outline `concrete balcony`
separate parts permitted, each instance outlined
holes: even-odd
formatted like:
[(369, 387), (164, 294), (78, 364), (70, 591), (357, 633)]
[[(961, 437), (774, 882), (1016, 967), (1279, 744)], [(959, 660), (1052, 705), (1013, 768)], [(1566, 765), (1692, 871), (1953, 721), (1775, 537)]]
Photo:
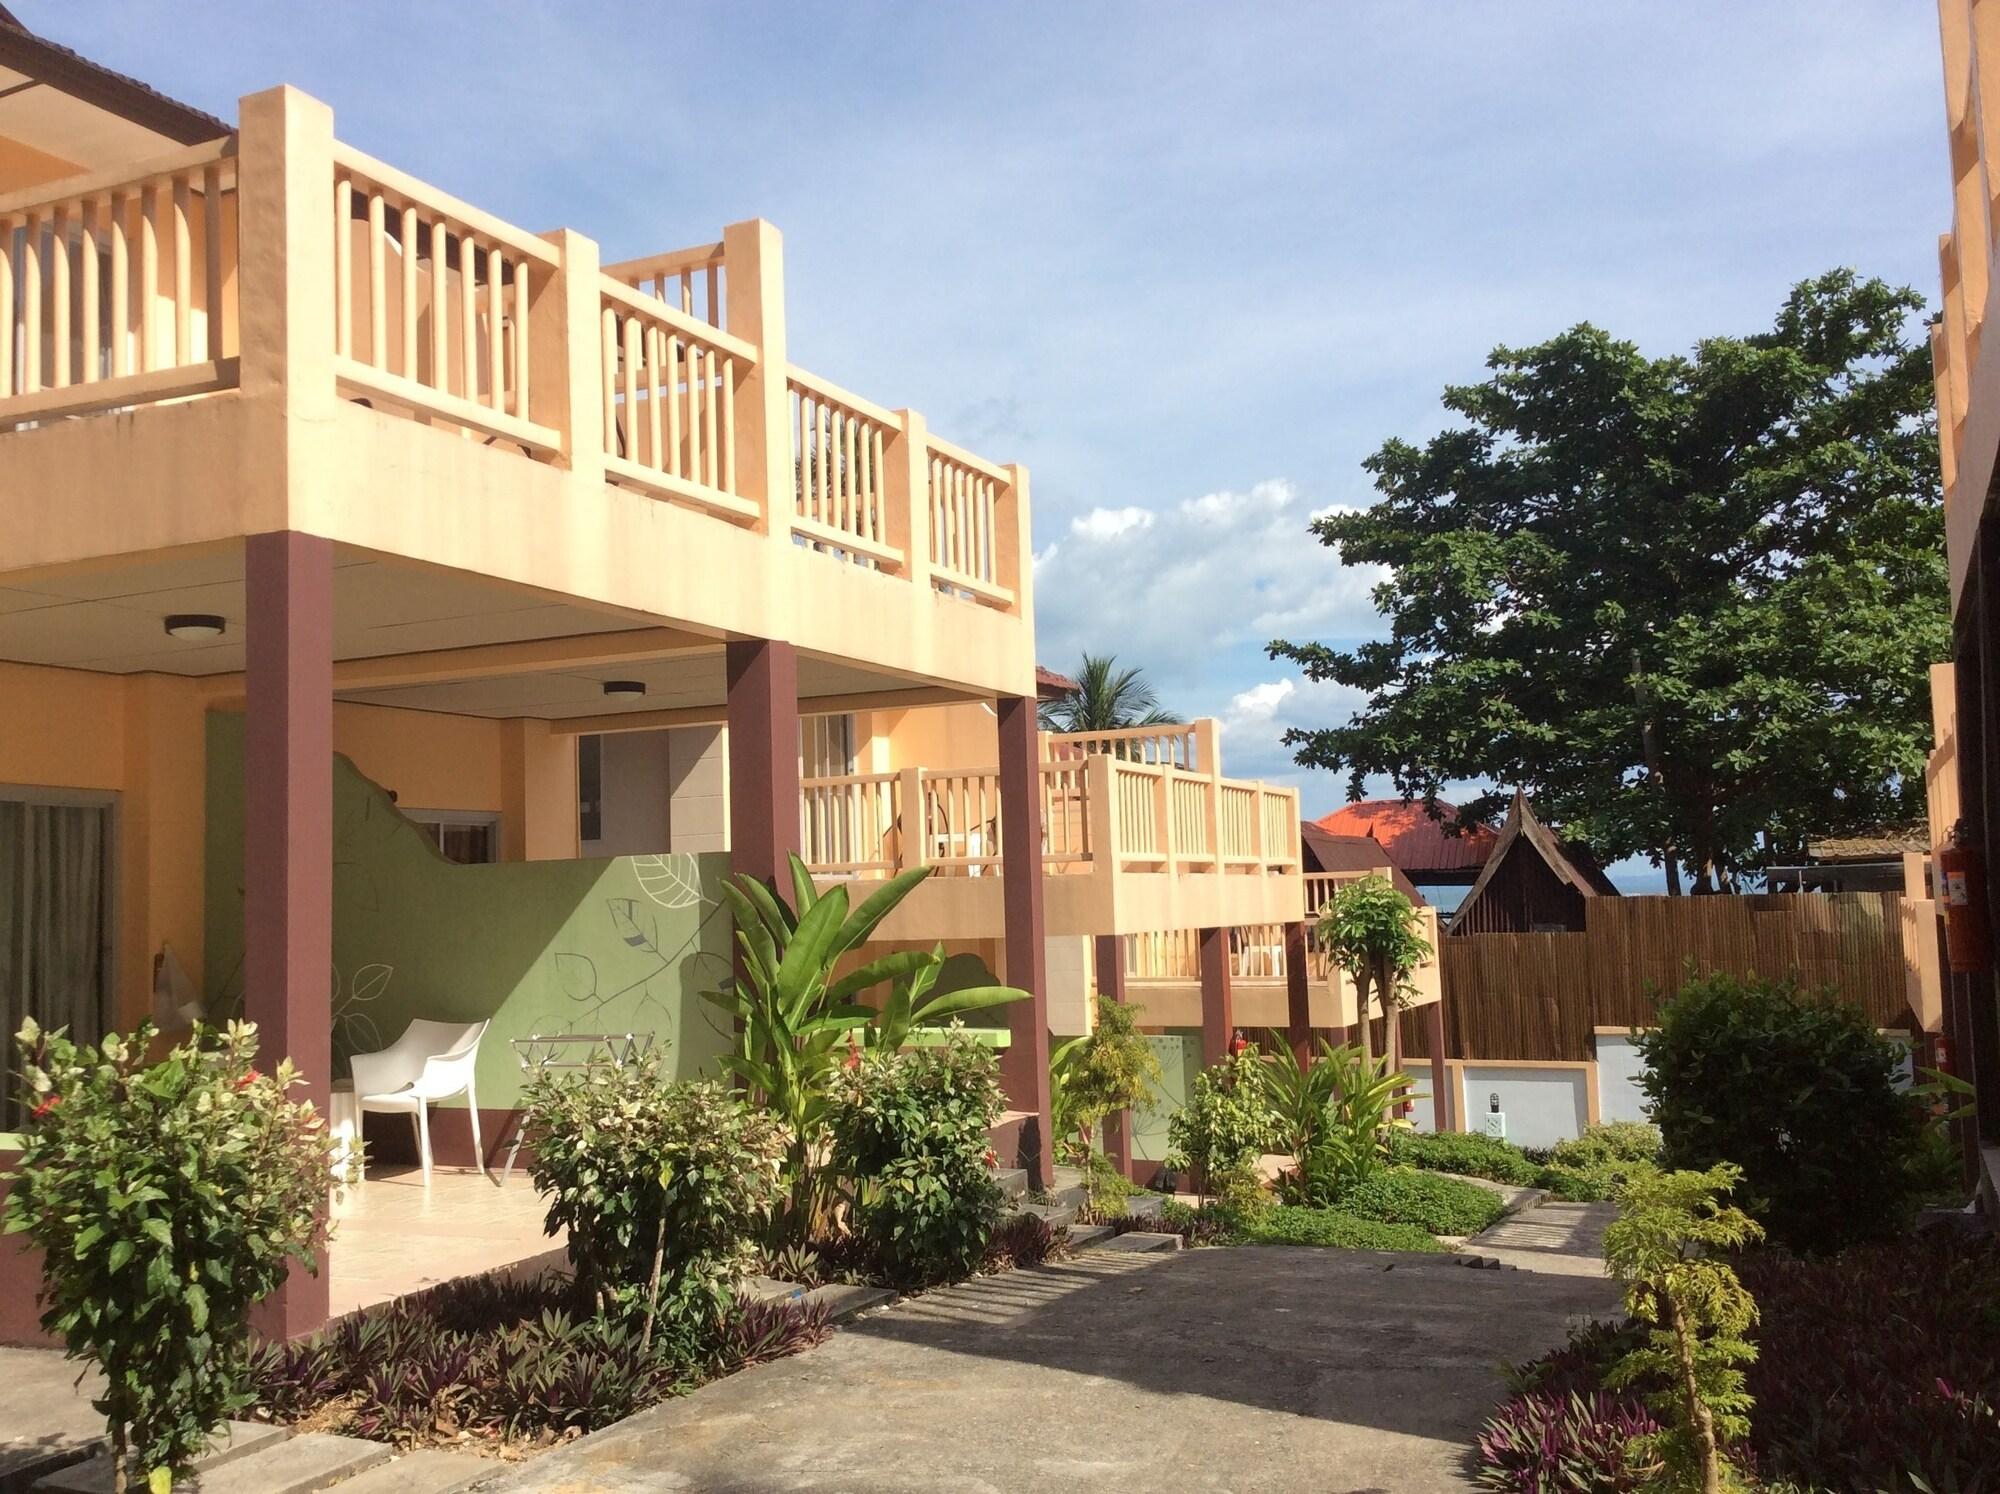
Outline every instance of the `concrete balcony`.
[[(781, 237), (760, 219), (728, 226), (714, 243), (606, 266), (594, 241), (568, 230), (535, 234), (339, 142), (331, 109), (288, 88), (246, 97), (237, 133), (148, 161), (0, 196), (0, 300), (10, 318), (0, 349), (0, 549), (9, 585), (90, 568), (226, 552), (247, 535), (294, 529), (334, 540), (345, 556), (458, 572), (488, 587), (493, 613), (554, 597), (593, 610), (592, 632), (671, 624), (708, 652), (730, 637), (779, 639), (857, 669), (835, 694), (899, 689), (1033, 695), (1028, 477), (933, 436), (920, 413), (878, 405), (797, 367), (787, 358)], [(519, 642), (498, 632), (453, 642)], [(229, 579), (199, 566), (203, 586)]]
[[(1053, 937), (1297, 922), (1304, 904), (1297, 790), (1222, 776), (1212, 720), (1186, 725), (1082, 737), (1042, 733), (1038, 789), (1046, 930)], [(883, 940), (989, 939), (1003, 932), (1002, 875), (1009, 849), (1001, 833), (1001, 780), (997, 769), (911, 769), (808, 779), (802, 785), (802, 840), (806, 862), (822, 882), (883, 879), (918, 866), (933, 872), (881, 927)]]

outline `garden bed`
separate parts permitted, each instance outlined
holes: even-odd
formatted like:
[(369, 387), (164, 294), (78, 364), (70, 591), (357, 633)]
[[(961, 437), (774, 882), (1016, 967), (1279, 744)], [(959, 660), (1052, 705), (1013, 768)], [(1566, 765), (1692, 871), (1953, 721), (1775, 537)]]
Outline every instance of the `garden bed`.
[[(1737, 1460), (1770, 1483), (1818, 1488), (1895, 1489), (1915, 1487), (1913, 1475), (1935, 1490), (1988, 1488), (2000, 1461), (2000, 1240), (1940, 1227), (1887, 1244), (1859, 1247), (1827, 1261), (1805, 1261), (1776, 1250), (1749, 1252), (1736, 1263), (1739, 1275), (1758, 1303), (1760, 1320), (1751, 1334), (1759, 1355), (1746, 1369), (1751, 1432)], [(1600, 1323), (1573, 1336), (1569, 1345), (1514, 1372), (1515, 1392), (1495, 1413), (1480, 1440), (1481, 1483), (1506, 1490), (1589, 1491), (1637, 1489), (1641, 1480), (1623, 1464), (1626, 1440), (1660, 1429), (1640, 1390), (1604, 1390), (1604, 1372), (1637, 1342), (1631, 1329)]]

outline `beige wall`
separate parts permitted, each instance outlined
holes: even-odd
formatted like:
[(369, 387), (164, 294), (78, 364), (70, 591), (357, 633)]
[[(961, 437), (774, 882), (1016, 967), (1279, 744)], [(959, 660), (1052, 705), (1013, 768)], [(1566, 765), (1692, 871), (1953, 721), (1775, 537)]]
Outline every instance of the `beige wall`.
[(677, 853), (718, 852), (728, 850), (728, 828), (726, 727), (690, 727), (668, 732), (668, 771), (671, 796), (669, 849)]
[(917, 767), (941, 770), (998, 768), (997, 720), (991, 708), (980, 701), (897, 711), (874, 711), (856, 717), (857, 757), (862, 772), (890, 772)]

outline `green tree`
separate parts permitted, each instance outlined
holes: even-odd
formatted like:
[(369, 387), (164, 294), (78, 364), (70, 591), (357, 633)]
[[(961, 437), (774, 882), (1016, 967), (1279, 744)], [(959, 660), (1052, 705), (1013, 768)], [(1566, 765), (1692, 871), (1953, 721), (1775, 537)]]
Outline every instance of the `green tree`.
[(1273, 642), (1270, 653), (1369, 697), (1349, 724), (1288, 734), (1302, 764), (1346, 771), (1352, 796), (1375, 774), (1432, 803), (1445, 784), (1480, 779), (1502, 786), (1464, 804), (1473, 823), (1496, 817), (1515, 784), (1603, 860), (1643, 853), (1668, 868), (1671, 892), (1685, 866), (1697, 891), (1732, 888), (1743, 868), (1799, 852), (1808, 837), (1921, 814), (1929, 726), (1927, 664), (1947, 653), (1948, 605), (1930, 365), (1917, 293), (1839, 269), (1796, 286), (1766, 333), (1703, 339), (1691, 354), (1654, 358), (1586, 323), (1531, 348), (1495, 348), (1484, 383), (1446, 388), (1443, 404), (1464, 422), (1419, 446), (1392, 439), (1364, 463), (1382, 497), (1370, 509), (1321, 517), (1313, 529), (1345, 564), (1388, 567), (1375, 596), (1389, 635), (1347, 651), (1312, 642)]
[(1607, 1227), (1603, 1249), (1610, 1275), (1625, 1285), (1627, 1312), (1648, 1329), (1647, 1343), (1621, 1359), (1607, 1378), (1611, 1388), (1657, 1383), (1671, 1387), (1646, 1397), (1667, 1423), (1664, 1431), (1634, 1440), (1631, 1452), (1654, 1467), (1645, 1487), (1713, 1493), (1748, 1487), (1723, 1452), (1748, 1436), (1750, 1400), (1741, 1366), (1757, 1356), (1746, 1336), (1757, 1317), (1755, 1302), (1722, 1256), (1759, 1240), (1763, 1232), (1746, 1214), (1721, 1202), (1740, 1178), (1740, 1171), (1726, 1162), (1706, 1171), (1640, 1171), (1619, 1193), (1617, 1218)]
[(1431, 954), (1431, 946), (1422, 934), (1414, 904), (1385, 877), (1368, 875), (1340, 884), (1320, 912), (1314, 937), (1333, 962), (1353, 980), (1357, 995), (1358, 1043), (1364, 1063), (1372, 1057), (1370, 1024), (1371, 998), (1379, 1002), (1384, 1016), (1393, 1068), (1401, 1068), (1400, 1024), (1397, 1014), (1412, 989), (1410, 977), (1416, 965)]
[(1177, 719), (1161, 709), (1156, 691), (1138, 667), (1118, 669), (1115, 655), (1085, 653), (1076, 675), (1077, 687), (1040, 706), (1041, 725), (1047, 730), (1066, 732), (1098, 732), (1171, 723)]
[(1051, 1055), (1051, 1106), (1058, 1145), (1067, 1148), (1071, 1161), (1089, 1165), (1094, 1130), (1107, 1116), (1138, 1104), (1163, 1081), (1160, 1061), (1138, 1026), (1143, 1007), (1098, 996), (1095, 1022), (1089, 1034), (1065, 1041)]

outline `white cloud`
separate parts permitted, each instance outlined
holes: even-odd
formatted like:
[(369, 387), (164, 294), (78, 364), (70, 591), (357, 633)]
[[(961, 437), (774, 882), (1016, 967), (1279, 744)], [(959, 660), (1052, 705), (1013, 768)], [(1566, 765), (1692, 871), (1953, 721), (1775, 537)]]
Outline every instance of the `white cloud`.
[(1094, 508), (1086, 514), (1071, 521), (1070, 528), (1073, 535), (1083, 539), (1102, 542), (1113, 540), (1132, 532), (1146, 530), (1154, 524), (1155, 516), (1151, 511), (1135, 505), (1116, 509)]
[(1039, 556), (1036, 574), (1037, 642), (1043, 662), (1056, 666), (1071, 663), (1084, 651), (1111, 652), (1146, 669), (1172, 708), (1195, 692), (1217, 702), (1224, 687), (1242, 687), (1241, 675), (1223, 682), (1207, 676), (1218, 650), (1261, 646), (1275, 637), (1355, 639), (1375, 634), (1382, 626), (1369, 595), (1383, 573), (1379, 567), (1346, 566), (1311, 534), (1308, 521), (1316, 508), (1291, 483), (1276, 480), (1212, 493), (1161, 508), (1098, 509), (1070, 523), (1071, 534), (1097, 543), (1071, 544)]

